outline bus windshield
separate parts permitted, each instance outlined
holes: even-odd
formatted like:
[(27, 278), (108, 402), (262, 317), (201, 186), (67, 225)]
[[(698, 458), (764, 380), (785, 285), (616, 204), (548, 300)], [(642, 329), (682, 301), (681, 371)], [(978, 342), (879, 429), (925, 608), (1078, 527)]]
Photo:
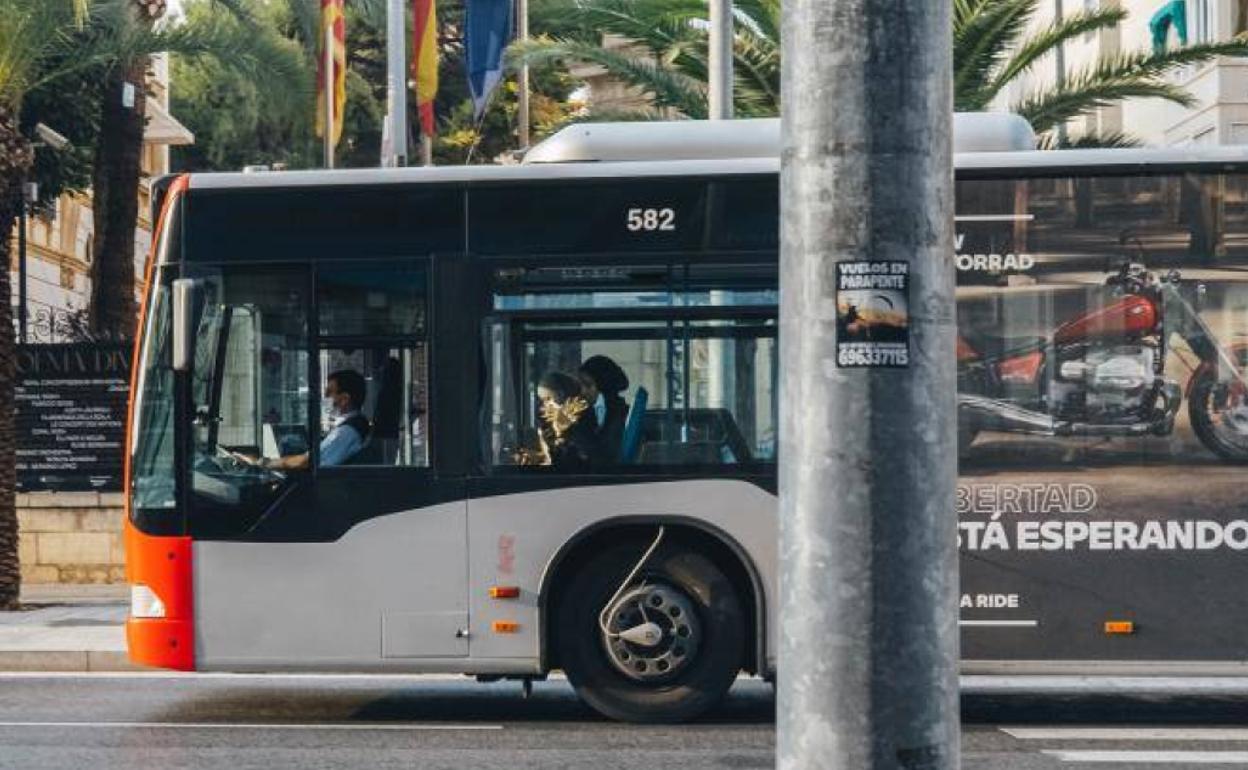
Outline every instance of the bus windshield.
[(266, 462), (285, 454), (308, 452), (308, 372), (306, 295), (295, 272), (278, 269), (255, 271), (207, 271), (197, 279), (201, 301), (190, 393), (193, 424), (191, 432), (191, 491), (196, 503), (193, 508), (212, 517), (225, 512), (252, 520), (257, 519), (290, 480), (290, 473), (264, 467)]
[(137, 388), (138, 395), (132, 439), (132, 488), (135, 511), (154, 511), (174, 509), (175, 504), (175, 473), (173, 417), (174, 409), (174, 376), (170, 365), (171, 345), (170, 332), (171, 310), (168, 284), (161, 282), (154, 287), (144, 335), (144, 345)]

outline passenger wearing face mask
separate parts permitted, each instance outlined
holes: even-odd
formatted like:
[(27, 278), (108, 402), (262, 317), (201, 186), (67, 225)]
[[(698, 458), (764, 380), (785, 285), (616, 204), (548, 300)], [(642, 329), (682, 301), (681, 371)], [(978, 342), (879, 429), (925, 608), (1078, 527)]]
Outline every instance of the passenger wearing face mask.
[[(365, 400), (367, 386), (363, 376), (356, 371), (347, 369), (334, 372), (328, 376), (324, 396), (324, 407), (327, 413), (333, 417), (333, 424), (320, 443), (320, 467), (329, 467), (345, 464), (363, 448), (370, 431), (369, 420), (359, 411)], [(264, 467), (285, 470), (307, 469), (309, 463), (308, 452), (274, 459), (264, 458), (258, 462)]]
[(591, 462), (595, 468), (617, 465), (619, 461), (625, 425), (629, 409), (627, 401), (619, 394), (629, 388), (629, 379), (619, 365), (610, 358), (602, 355), (595, 355), (584, 361), (577, 372), (582, 389), (582, 395), (590, 404), (595, 420), (594, 440), (591, 452)]

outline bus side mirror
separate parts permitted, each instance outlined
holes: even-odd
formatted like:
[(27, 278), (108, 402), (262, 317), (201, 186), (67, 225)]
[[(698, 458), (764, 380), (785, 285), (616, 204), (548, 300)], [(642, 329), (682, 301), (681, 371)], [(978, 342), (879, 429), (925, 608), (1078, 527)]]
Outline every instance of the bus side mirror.
[(194, 356), (195, 324), (195, 309), (197, 305), (197, 295), (201, 288), (200, 282), (192, 279), (175, 279), (173, 283), (173, 329), (172, 364), (175, 371), (188, 372), (192, 369)]

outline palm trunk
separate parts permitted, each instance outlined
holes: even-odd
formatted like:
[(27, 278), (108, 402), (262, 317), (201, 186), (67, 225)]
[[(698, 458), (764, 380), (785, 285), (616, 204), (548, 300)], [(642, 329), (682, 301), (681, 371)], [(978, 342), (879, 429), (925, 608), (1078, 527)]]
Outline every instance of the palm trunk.
[(14, 400), (16, 344), (11, 293), (12, 237), (18, 214), (22, 178), (29, 167), (32, 156), (31, 148), (18, 132), (14, 112), (0, 106), (0, 265), (4, 265), (0, 272), (0, 611), (15, 609), (18, 604), (21, 580), (18, 547), (18, 527), (15, 504), (16, 486), (16, 450), (14, 416)]
[[(130, 335), (135, 326), (135, 234), (138, 218), (138, 200), (145, 119), (145, 82), (149, 59), (143, 57), (128, 67), (120, 68), (110, 75), (106, 90), (93, 174), (95, 250), (92, 272), (92, 331), (97, 335), (113, 337)], [(134, 85), (134, 108), (123, 106), (123, 93), (127, 82)]]

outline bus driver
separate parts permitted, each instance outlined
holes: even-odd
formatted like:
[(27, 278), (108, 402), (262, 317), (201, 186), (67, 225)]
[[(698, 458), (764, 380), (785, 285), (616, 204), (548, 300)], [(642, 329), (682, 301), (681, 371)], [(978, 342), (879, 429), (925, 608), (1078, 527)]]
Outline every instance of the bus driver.
[[(328, 375), (324, 395), (329, 413), (334, 417), (333, 426), (320, 443), (319, 459), (321, 467), (344, 465), (362, 449), (370, 433), (370, 422), (360, 411), (365, 399), (367, 386), (364, 377), (353, 369), (338, 370)], [(297, 470), (306, 469), (310, 461), (308, 452), (277, 458), (247, 458), (248, 461), (266, 468), (278, 470)]]

